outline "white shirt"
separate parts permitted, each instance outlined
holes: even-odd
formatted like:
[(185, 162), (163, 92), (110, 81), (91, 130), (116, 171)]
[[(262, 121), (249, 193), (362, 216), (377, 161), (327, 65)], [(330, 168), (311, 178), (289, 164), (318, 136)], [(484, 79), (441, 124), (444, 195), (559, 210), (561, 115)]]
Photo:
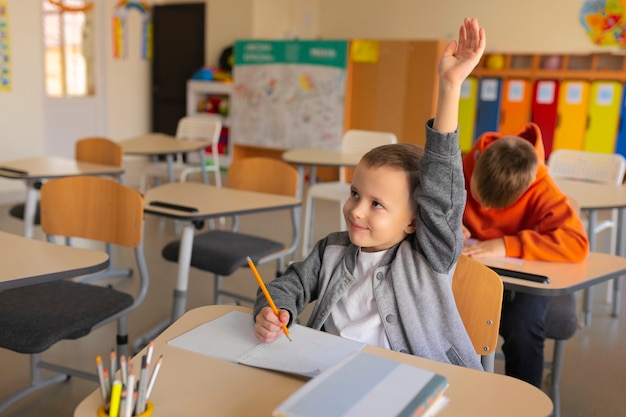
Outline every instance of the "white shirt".
[(339, 301), (338, 301), (324, 325), (326, 331), (340, 336), (389, 349), (390, 345), (383, 327), (374, 296), (373, 285), (374, 272), (387, 251), (371, 252), (365, 252), (359, 251), (355, 273), (355, 282)]

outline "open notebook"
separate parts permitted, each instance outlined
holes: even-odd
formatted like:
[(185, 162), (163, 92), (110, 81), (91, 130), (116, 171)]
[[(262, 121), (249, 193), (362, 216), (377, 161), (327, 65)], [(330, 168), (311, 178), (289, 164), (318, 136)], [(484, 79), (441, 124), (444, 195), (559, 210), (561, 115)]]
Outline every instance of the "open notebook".
[(308, 378), (314, 377), (351, 354), (362, 349), (365, 344), (298, 325), (291, 325), (290, 330), (292, 341), (290, 342), (284, 335), (271, 344), (260, 343), (254, 336), (254, 327), (252, 315), (234, 310), (214, 320), (203, 324), (169, 341), (170, 345), (231, 362), (293, 374)]

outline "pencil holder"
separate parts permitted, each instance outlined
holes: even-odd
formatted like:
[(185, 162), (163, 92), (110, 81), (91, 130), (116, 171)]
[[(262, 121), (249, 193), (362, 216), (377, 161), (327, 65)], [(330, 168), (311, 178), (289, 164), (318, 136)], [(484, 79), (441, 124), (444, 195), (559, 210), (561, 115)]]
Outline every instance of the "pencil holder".
[[(146, 408), (143, 414), (135, 415), (132, 417), (148, 417), (152, 415), (154, 408), (154, 406), (152, 402), (148, 401), (146, 404)], [(97, 411), (97, 416), (100, 417), (109, 417), (109, 413), (107, 411), (104, 406), (100, 406)]]

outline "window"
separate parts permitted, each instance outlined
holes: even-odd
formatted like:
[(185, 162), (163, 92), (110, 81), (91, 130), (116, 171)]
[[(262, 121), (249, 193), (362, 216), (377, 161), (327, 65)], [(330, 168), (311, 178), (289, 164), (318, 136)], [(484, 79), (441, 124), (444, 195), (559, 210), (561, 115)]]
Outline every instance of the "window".
[(45, 83), (48, 96), (55, 97), (76, 97), (95, 95), (94, 62), (93, 10), (92, 12), (93, 3), (82, 0), (42, 0), (45, 73), (46, 78)]

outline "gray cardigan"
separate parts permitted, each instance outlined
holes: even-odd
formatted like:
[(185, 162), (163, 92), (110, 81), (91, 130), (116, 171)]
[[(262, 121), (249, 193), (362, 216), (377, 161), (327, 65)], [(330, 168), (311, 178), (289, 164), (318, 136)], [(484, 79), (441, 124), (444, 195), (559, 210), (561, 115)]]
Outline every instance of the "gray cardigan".
[[(483, 368), (467, 334), (455, 304), (451, 283), (457, 261), (463, 247), (463, 238), (461, 226), (466, 194), (457, 132), (442, 135), (431, 128), (432, 120), (427, 123), (425, 152), (421, 164), (421, 185), (413, 193), (418, 205), (417, 230), (389, 250), (375, 271), (374, 293), (380, 316), (392, 349), (435, 360), (478, 369)], [(307, 325), (320, 330), (337, 302), (354, 282), (354, 274), (359, 248), (351, 243), (347, 232), (336, 232), (319, 241), (307, 259), (291, 264), (282, 276), (269, 283), (267, 287), (277, 307), (290, 311), (292, 321), (312, 302), (317, 300)], [(254, 308), (254, 318), (267, 303), (260, 290)]]

